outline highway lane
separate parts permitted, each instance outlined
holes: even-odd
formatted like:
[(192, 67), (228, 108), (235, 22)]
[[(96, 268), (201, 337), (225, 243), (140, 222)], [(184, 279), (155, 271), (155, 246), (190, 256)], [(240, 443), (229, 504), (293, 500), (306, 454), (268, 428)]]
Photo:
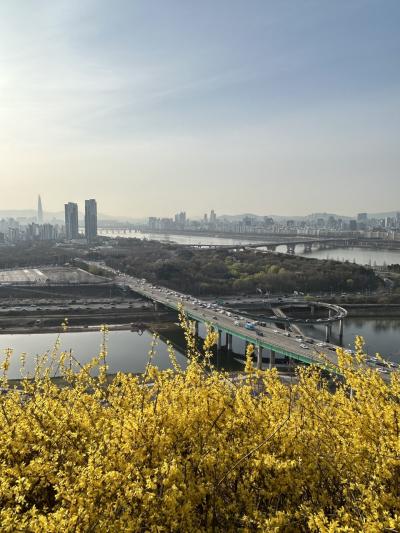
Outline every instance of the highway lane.
[[(261, 332), (262, 336), (251, 330), (244, 328), (245, 319), (239, 320), (242, 325), (235, 325), (235, 319), (226, 315), (227, 309), (221, 313), (217, 311), (223, 310), (222, 306), (212, 309), (205, 307), (199, 307), (199, 304), (185, 298), (186, 294), (181, 297), (174, 295), (173, 291), (158, 289), (146, 282), (124, 275), (119, 281), (129, 285), (132, 290), (154, 300), (163, 305), (176, 309), (182, 304), (189, 318), (210, 324), (214, 329), (229, 333), (265, 349), (271, 349), (280, 354), (288, 356), (301, 361), (325, 366), (327, 358), (333, 365), (337, 366), (337, 353), (325, 348), (325, 353), (321, 357), (321, 348), (313, 344), (304, 343), (307, 348), (300, 346), (303, 342), (298, 341), (294, 335), (288, 338), (284, 333), (267, 326), (256, 326), (257, 331)], [(333, 350), (337, 347), (328, 344)]]
[[(223, 332), (231, 334), (241, 339), (267, 350), (272, 350), (276, 353), (309, 364), (315, 364), (323, 368), (329, 368), (334, 371), (337, 366), (338, 358), (336, 351), (340, 347), (326, 342), (323, 346), (318, 346), (319, 342), (312, 338), (309, 344), (306, 339), (299, 341), (294, 334), (289, 337), (282, 331), (266, 326), (257, 325), (256, 330), (261, 331), (262, 336), (253, 331), (243, 328), (246, 319), (240, 319), (240, 325), (235, 324), (235, 317), (226, 315), (229, 311), (220, 305), (213, 304), (215, 308), (209, 309), (210, 302), (203, 302), (196, 298), (162, 287), (156, 287), (144, 280), (137, 279), (105, 266), (101, 264), (101, 268), (106, 268), (116, 276), (116, 281), (131, 288), (135, 292), (154, 301), (173, 309), (177, 310), (180, 304), (183, 304), (186, 314), (192, 319), (209, 324), (214, 328)], [(386, 380), (391, 369), (375, 366), (385, 380)], [(375, 365), (370, 357), (368, 363)], [(240, 314), (239, 310), (235, 316)], [(95, 262), (86, 262), (90, 264)]]

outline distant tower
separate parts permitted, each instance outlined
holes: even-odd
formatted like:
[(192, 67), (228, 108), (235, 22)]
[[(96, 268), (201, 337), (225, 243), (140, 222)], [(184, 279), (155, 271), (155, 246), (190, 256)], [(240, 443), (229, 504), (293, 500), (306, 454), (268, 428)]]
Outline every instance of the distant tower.
[(39, 194), (38, 199), (38, 203), (37, 216), (37, 220), (38, 224), (43, 224), (43, 213), (41, 197)]
[(79, 237), (78, 214), (78, 204), (70, 202), (67, 204), (65, 204), (65, 231), (67, 240), (78, 239)]
[(85, 236), (89, 244), (97, 237), (97, 204), (95, 199), (90, 199), (85, 201)]

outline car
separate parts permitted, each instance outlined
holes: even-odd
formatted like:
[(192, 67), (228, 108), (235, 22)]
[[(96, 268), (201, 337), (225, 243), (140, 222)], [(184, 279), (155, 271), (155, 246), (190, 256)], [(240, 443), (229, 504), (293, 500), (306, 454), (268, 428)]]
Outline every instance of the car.
[(211, 317), (215, 320), (216, 320), (219, 318), (216, 316)]
[(306, 344), (302, 343), (300, 345), (301, 348), (306, 349), (308, 350), (309, 348)]
[(280, 332), (276, 329), (274, 329), (273, 331), (274, 333), (278, 333)]

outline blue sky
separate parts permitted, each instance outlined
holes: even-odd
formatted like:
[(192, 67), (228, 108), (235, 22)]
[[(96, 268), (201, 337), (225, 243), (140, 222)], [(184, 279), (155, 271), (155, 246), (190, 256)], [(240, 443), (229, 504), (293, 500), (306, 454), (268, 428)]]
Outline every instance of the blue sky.
[(3, 0), (0, 4), (0, 174), (2, 189), (0, 209), (32, 206), (39, 191), (48, 210), (60, 210), (65, 202), (97, 197), (101, 212), (129, 216), (168, 215), (185, 208), (190, 215), (199, 215), (213, 208), (219, 213), (302, 214), (318, 211), (346, 213), (400, 209), (400, 2), (396, 0), (163, 1), (106, 0)]

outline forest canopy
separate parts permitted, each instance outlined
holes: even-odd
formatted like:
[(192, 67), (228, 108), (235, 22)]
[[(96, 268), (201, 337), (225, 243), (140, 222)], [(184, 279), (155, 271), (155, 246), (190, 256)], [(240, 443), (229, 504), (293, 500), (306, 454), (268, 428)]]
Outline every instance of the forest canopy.
[(253, 250), (236, 251), (220, 249), (195, 249), (172, 244), (165, 244), (154, 241), (145, 241), (137, 239), (119, 239), (118, 254), (108, 255), (106, 250), (94, 256), (104, 258), (109, 266), (122, 270), (136, 277), (145, 277), (148, 281), (193, 294), (202, 295), (224, 295), (244, 293), (255, 293), (258, 289), (264, 292), (277, 293), (298, 291), (303, 293), (324, 291), (343, 292), (352, 292), (377, 288), (380, 282), (372, 270), (353, 263), (314, 259), (275, 253), (260, 253)]

